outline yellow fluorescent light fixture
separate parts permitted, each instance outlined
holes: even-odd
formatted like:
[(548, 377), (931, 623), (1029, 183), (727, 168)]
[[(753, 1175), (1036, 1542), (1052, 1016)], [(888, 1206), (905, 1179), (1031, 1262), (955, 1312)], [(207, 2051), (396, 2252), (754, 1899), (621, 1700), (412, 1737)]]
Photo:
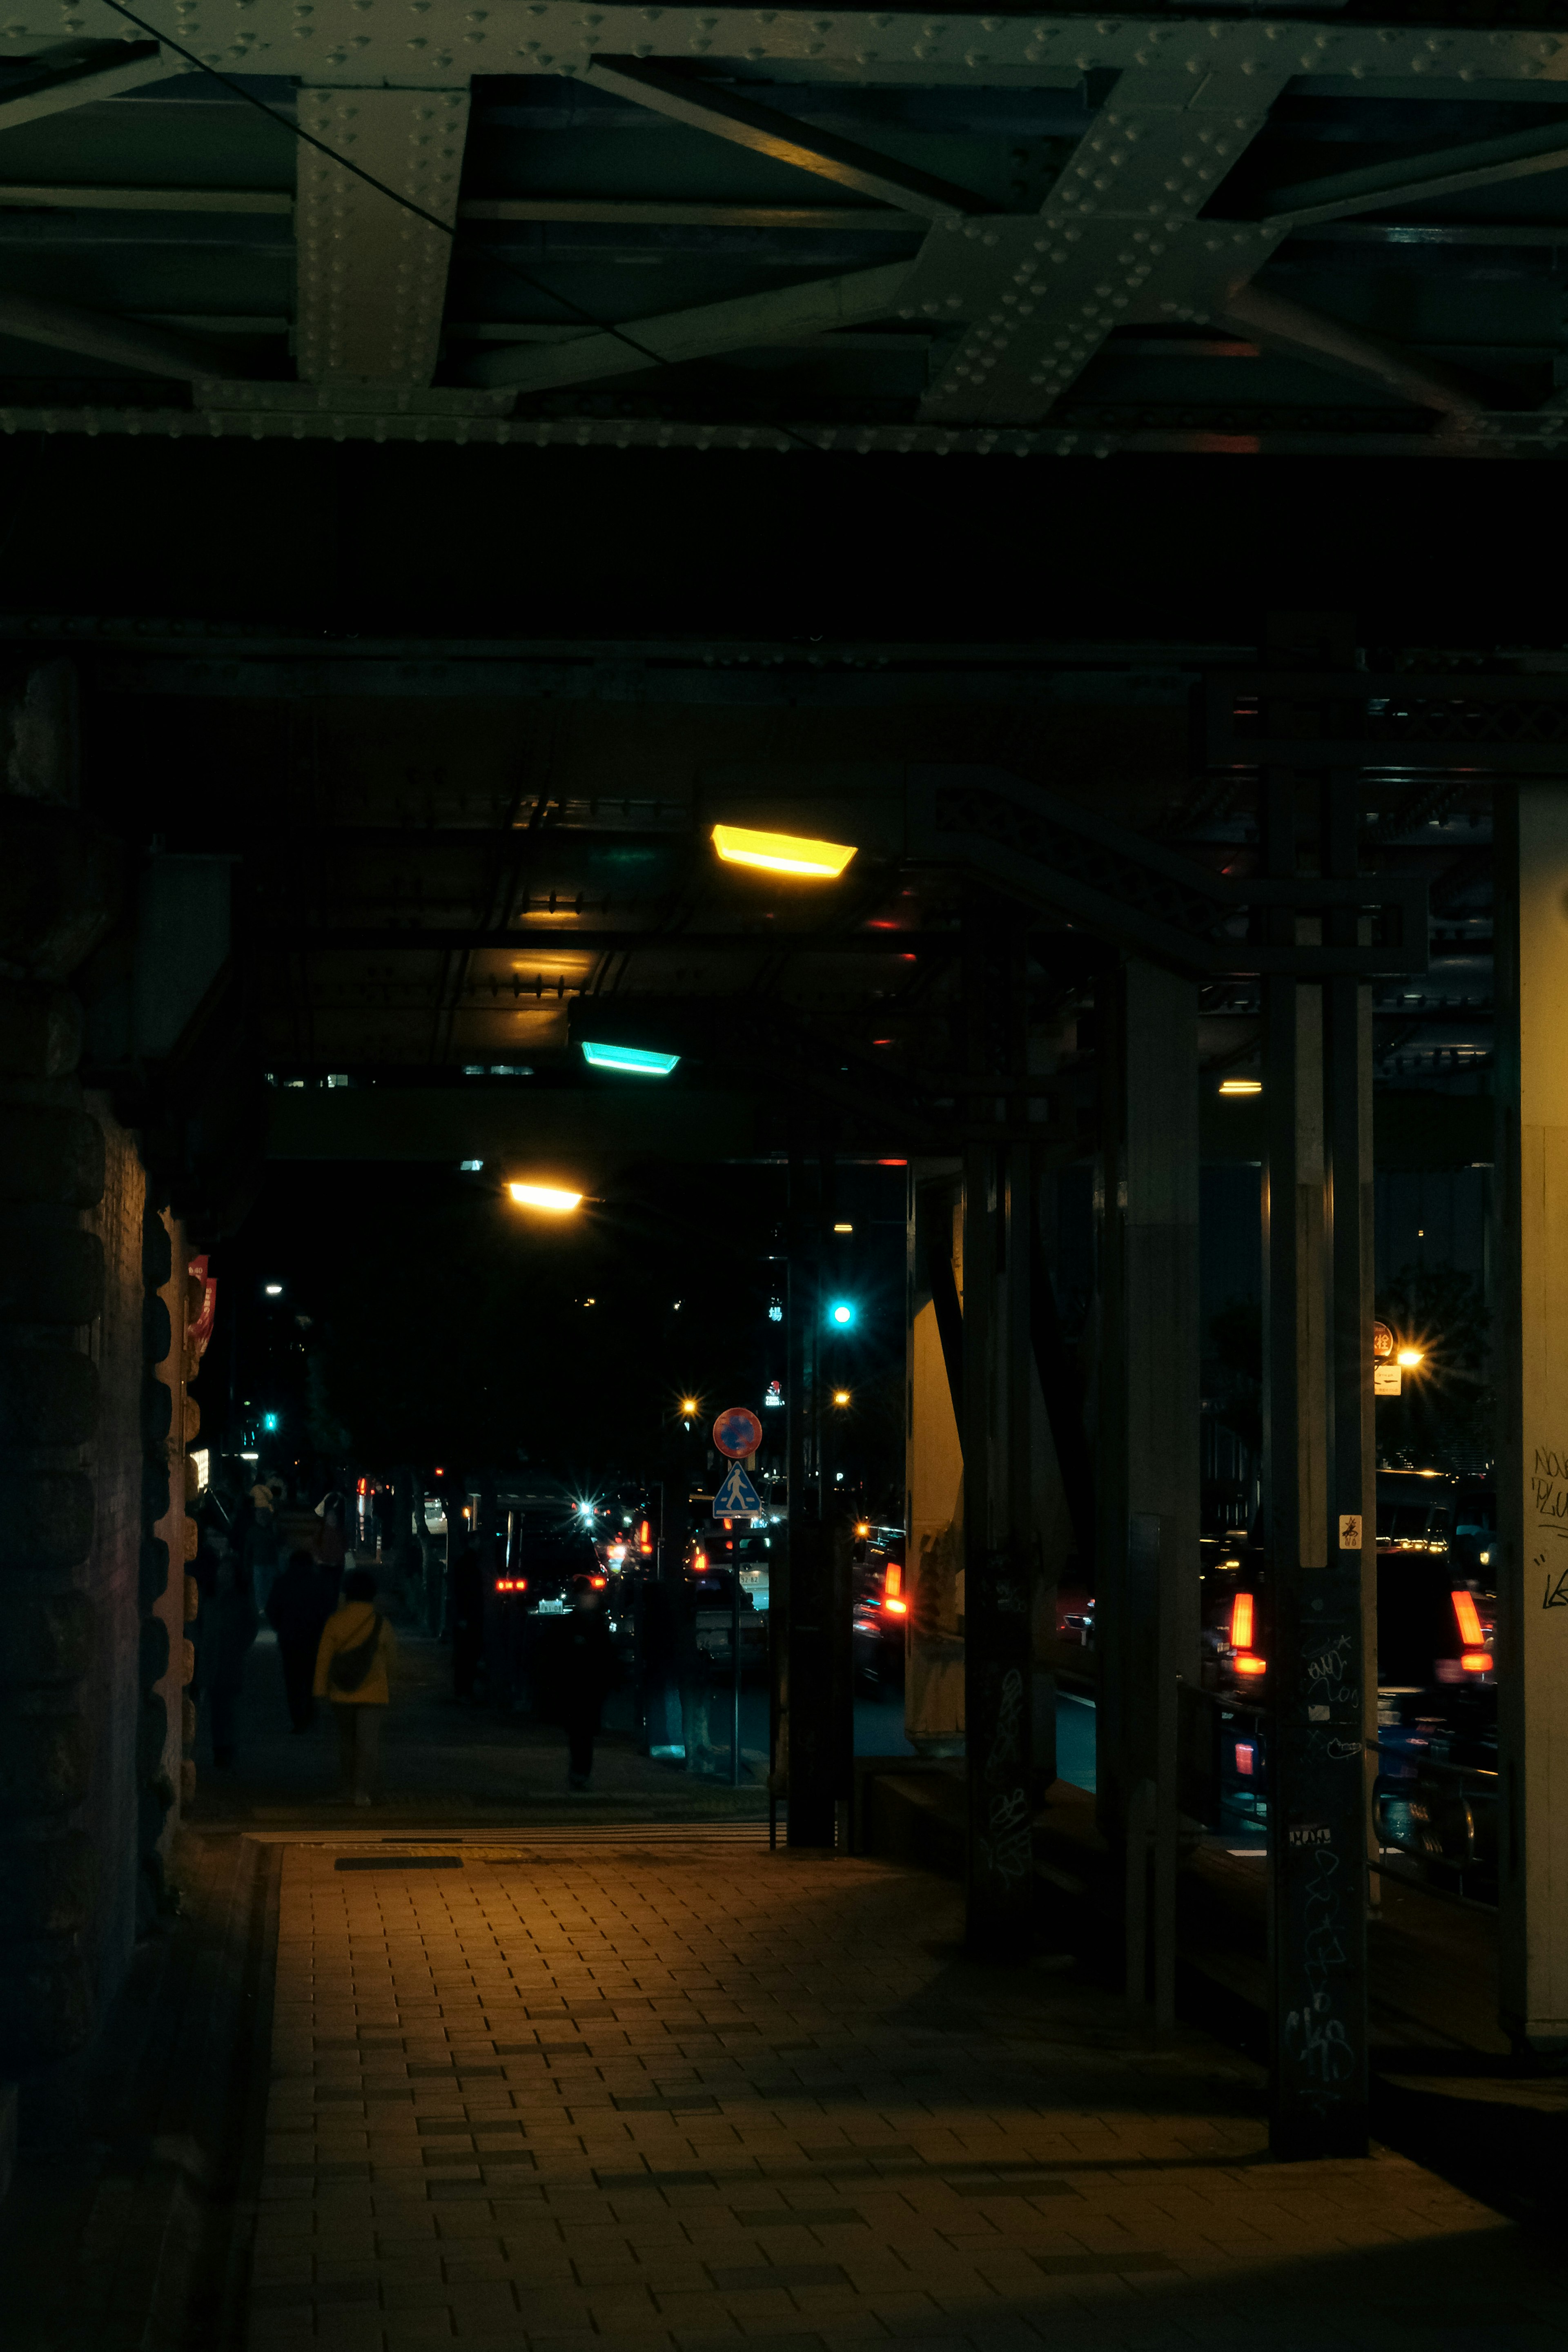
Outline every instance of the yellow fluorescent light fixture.
[(801, 836), (720, 824), (713, 826), (712, 840), (720, 860), (784, 874), (819, 878), (837, 878), (857, 853), (855, 847)]
[(514, 1181), (507, 1185), (508, 1195), (518, 1204), (556, 1213), (569, 1213), (578, 1208), (584, 1196), (578, 1192), (561, 1188)]
[(1258, 1078), (1233, 1077), (1222, 1080), (1217, 1089), (1222, 1097), (1257, 1096), (1262, 1092), (1262, 1082)]

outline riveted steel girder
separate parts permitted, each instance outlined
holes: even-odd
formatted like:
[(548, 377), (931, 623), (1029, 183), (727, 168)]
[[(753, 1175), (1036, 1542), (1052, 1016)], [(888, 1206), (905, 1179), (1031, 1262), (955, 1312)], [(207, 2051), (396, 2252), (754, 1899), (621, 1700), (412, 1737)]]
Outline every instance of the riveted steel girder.
[[(306, 383), (429, 386), (437, 363), (468, 109), (463, 90), (300, 89), (297, 110), (301, 128), (407, 202), (400, 203), (303, 142), (298, 149), (298, 364)], [(408, 204), (448, 225), (446, 232), (417, 217)]]
[[(291, 0), (194, 0), (181, 12), (168, 0), (136, 0), (136, 16), (182, 40), (200, 60), (233, 71), (301, 74), (314, 86), (465, 89), (475, 73), (584, 73), (597, 55), (680, 59), (716, 71), (764, 68), (809, 81), (1010, 83), (1021, 77), (1058, 85), (1096, 71), (1202, 77), (1221, 71), (1258, 77), (1258, 97), (1272, 77), (1301, 73), (1419, 81), (1436, 96), (1463, 99), (1475, 80), (1552, 81), (1568, 78), (1568, 38), (1538, 26), (1496, 28), (1173, 15), (1168, 17), (1041, 13), (1005, 16), (855, 9), (817, 15), (805, 10), (686, 5), (650, 10), (636, 0), (584, 9), (578, 0), (508, 0), (481, 12), (465, 0), (430, 0), (416, 11), (342, 0), (312, 0), (308, 16)], [(13, 0), (5, 26), (9, 55), (44, 53), (60, 41), (58, 0)], [(82, 0), (75, 17), (81, 39), (121, 43), (127, 20), (99, 0)]]
[(814, 334), (889, 313), (912, 265), (899, 262), (837, 277), (631, 321), (617, 332), (590, 332), (563, 344), (504, 347), (482, 358), (472, 371), (480, 383), (530, 392), (669, 364), (805, 333)]
[[(167, 80), (189, 69), (181, 59), (152, 42), (141, 42), (122, 49), (118, 57), (77, 58), (61, 70), (40, 73), (39, 78), (0, 97), (0, 132), (89, 103), (97, 103), (153, 83)], [(14, 56), (17, 36), (15, 21), (8, 21), (5, 30)], [(52, 41), (60, 39), (58, 25)]]
[(1125, 78), (1069, 161), (1037, 215), (946, 224), (931, 234), (900, 301), (900, 315), (938, 316), (956, 310), (973, 322), (930, 386), (921, 419), (973, 425), (1037, 423), (1125, 315), (1148, 315), (1168, 256), (1191, 236), (1197, 214), (1263, 124), (1286, 76), (1145, 71)]

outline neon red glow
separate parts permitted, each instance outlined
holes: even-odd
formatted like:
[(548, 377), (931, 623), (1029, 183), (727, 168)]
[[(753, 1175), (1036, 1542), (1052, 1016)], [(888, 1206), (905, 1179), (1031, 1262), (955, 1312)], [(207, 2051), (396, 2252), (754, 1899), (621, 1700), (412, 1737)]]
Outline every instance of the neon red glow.
[(1468, 1590), (1455, 1590), (1451, 1597), (1461, 1641), (1468, 1647), (1479, 1648), (1485, 1638), (1473, 1596)]

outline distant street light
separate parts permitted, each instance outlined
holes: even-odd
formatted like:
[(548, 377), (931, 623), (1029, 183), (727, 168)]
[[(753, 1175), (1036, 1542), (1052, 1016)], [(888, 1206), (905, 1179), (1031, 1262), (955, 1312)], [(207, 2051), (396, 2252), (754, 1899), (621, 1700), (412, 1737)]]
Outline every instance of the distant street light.
[(1425, 1350), (1416, 1348), (1407, 1347), (1397, 1350), (1396, 1362), (1405, 1369), (1415, 1369), (1425, 1360)]
[(854, 846), (781, 833), (717, 824), (712, 830), (713, 845), (721, 860), (800, 877), (831, 879), (840, 876), (857, 853)]
[(269, 1282), (264, 1285), (265, 1295), (270, 1297), (275, 1297), (282, 1295), (284, 1286), (280, 1282)]
[(835, 1406), (842, 1408), (849, 1405), (851, 1402), (851, 1392), (847, 1390), (837, 1390), (833, 1392), (833, 1402)]
[(508, 1184), (506, 1189), (512, 1201), (520, 1205), (558, 1214), (572, 1213), (579, 1207), (584, 1197), (582, 1193), (561, 1188), (515, 1181)]
[(852, 1302), (841, 1299), (833, 1302), (829, 1309), (829, 1317), (832, 1323), (842, 1329), (852, 1326), (856, 1318), (856, 1310)]

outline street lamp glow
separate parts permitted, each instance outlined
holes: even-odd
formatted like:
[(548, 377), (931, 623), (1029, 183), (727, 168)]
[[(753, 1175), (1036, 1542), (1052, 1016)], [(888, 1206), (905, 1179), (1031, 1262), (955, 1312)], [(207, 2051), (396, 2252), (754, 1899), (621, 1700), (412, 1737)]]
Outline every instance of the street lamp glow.
[(833, 1303), (829, 1310), (830, 1319), (833, 1324), (842, 1328), (851, 1326), (855, 1319), (855, 1307), (847, 1300), (839, 1300)]
[(847, 1390), (836, 1390), (833, 1395), (833, 1402), (836, 1407), (847, 1407), (851, 1402), (851, 1392)]
[(1415, 1348), (1405, 1348), (1397, 1351), (1396, 1361), (1402, 1368), (1413, 1369), (1418, 1366), (1424, 1361), (1425, 1350)]
[(590, 1066), (639, 1076), (662, 1076), (669, 1075), (678, 1065), (680, 1056), (632, 1046), (584, 1042), (582, 1047), (584, 1058)]
[(700, 1401), (695, 1397), (686, 1397), (681, 1400), (681, 1413), (688, 1418), (696, 1416), (700, 1410)]
[(564, 1189), (527, 1182), (509, 1182), (507, 1190), (511, 1200), (520, 1205), (555, 1213), (569, 1213), (580, 1206), (584, 1195)]
[(264, 1285), (264, 1294), (270, 1297), (281, 1297), (284, 1286), (279, 1282), (269, 1282)]
[(806, 837), (720, 824), (714, 826), (711, 836), (719, 859), (777, 873), (814, 878), (837, 878), (857, 853), (855, 847)]

